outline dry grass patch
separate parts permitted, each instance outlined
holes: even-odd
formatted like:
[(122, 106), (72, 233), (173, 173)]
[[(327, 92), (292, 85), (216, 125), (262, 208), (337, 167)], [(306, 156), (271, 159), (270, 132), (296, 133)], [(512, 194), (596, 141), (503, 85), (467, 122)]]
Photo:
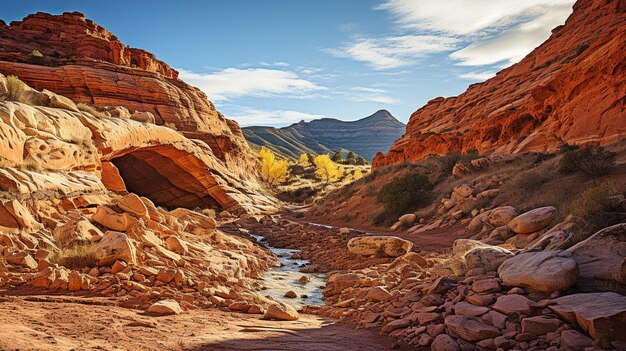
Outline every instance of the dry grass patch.
[(95, 251), (93, 245), (89, 244), (83, 244), (68, 248), (62, 249), (51, 257), (51, 263), (55, 263), (70, 269), (77, 269), (87, 267), (95, 267), (98, 261), (95, 255)]
[(24, 94), (26, 90), (27, 85), (16, 76), (10, 75), (6, 77), (6, 87), (7, 91), (5, 95), (6, 100), (10, 101), (23, 102)]

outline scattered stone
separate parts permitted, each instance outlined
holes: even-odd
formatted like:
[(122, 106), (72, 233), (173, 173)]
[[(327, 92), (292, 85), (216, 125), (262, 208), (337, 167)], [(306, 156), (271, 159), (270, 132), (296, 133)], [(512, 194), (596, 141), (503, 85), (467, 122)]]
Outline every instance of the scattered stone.
[(498, 336), (501, 334), (498, 329), (482, 322), (480, 320), (468, 317), (456, 315), (451, 315), (445, 318), (445, 325), (457, 335), (464, 340), (474, 342)]
[(459, 351), (460, 349), (456, 341), (446, 334), (438, 334), (435, 338), (431, 345), (431, 351)]
[(268, 309), (263, 316), (263, 319), (270, 320), (277, 320), (294, 321), (299, 319), (299, 315), (297, 311), (292, 307), (284, 303), (277, 302), (269, 305)]
[(289, 298), (296, 298), (297, 296), (297, 294), (293, 291), (289, 291), (284, 294), (284, 297)]
[(136, 263), (136, 250), (134, 245), (126, 235), (127, 234), (111, 231), (109, 231), (104, 234), (102, 239), (99, 243), (95, 245), (94, 254), (100, 266), (109, 265), (118, 260), (124, 261), (128, 263)]
[(348, 250), (352, 253), (362, 256), (387, 257), (398, 257), (404, 255), (412, 249), (413, 243), (407, 240), (392, 236), (364, 236), (350, 239), (348, 243)]
[(531, 301), (527, 298), (521, 295), (513, 294), (511, 295), (504, 295), (497, 298), (496, 302), (493, 307), (495, 310), (507, 315), (514, 313), (530, 315), (532, 314)]
[(155, 303), (150, 306), (147, 311), (149, 314), (158, 315), (173, 315), (182, 313), (182, 309), (177, 301), (170, 299), (165, 299), (167, 300), (162, 300)]

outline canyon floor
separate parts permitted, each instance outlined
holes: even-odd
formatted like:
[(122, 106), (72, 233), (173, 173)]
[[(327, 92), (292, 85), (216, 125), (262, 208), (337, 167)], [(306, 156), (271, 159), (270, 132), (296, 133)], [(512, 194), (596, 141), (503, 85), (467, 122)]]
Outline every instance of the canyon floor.
[(0, 350), (213, 350), (347, 350), (351, 349), (368, 350), (390, 350), (394, 342), (370, 329), (357, 330), (345, 325), (337, 324), (336, 320), (310, 315), (302, 315), (298, 321), (291, 322), (259, 320), (257, 316), (217, 310), (189, 311), (179, 315), (158, 317), (147, 316), (142, 311), (117, 307), (109, 299), (95, 298), (65, 297), (43, 295), (25, 297), (5, 296), (0, 299)]

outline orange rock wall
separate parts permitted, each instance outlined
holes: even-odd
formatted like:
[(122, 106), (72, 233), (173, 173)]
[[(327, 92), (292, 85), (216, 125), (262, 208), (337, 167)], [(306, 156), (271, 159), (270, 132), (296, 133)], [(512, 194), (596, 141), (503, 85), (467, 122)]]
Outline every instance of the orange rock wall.
[(418, 160), (429, 154), (445, 154), (451, 152), (464, 152), (474, 148), (481, 152), (512, 153), (555, 150), (562, 142), (582, 144), (592, 143), (604, 145), (618, 141), (626, 135), (626, 8), (626, 1), (580, 0), (574, 6), (574, 11), (565, 24), (554, 29), (550, 38), (518, 63), (499, 72), (497, 76), (482, 83), (472, 85), (459, 96), (447, 98), (440, 97), (432, 100), (412, 114), (404, 136), (394, 143), (386, 154), (378, 153), (373, 162), (374, 168), (391, 164)]

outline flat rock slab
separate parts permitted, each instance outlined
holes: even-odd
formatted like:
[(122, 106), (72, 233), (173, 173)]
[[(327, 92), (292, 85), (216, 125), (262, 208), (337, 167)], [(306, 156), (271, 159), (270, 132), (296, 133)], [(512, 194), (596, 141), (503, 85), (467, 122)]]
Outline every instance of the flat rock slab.
[(445, 318), (445, 325), (463, 340), (474, 342), (496, 337), (501, 335), (499, 329), (485, 323), (475, 318), (472, 318), (459, 315), (451, 315)]
[(626, 341), (626, 296), (617, 293), (609, 292), (601, 293), (585, 293), (569, 295), (554, 299), (555, 304), (549, 307), (552, 311), (568, 322), (577, 324), (591, 336), (596, 340), (609, 341), (619, 340)]
[(572, 259), (570, 253), (559, 251), (541, 251), (539, 252), (528, 252), (522, 253), (508, 259), (502, 263), (498, 269), (498, 273), (503, 284), (511, 286), (524, 287), (540, 292), (551, 293), (555, 291), (563, 291), (575, 284), (579, 276), (578, 266), (576, 261)]

